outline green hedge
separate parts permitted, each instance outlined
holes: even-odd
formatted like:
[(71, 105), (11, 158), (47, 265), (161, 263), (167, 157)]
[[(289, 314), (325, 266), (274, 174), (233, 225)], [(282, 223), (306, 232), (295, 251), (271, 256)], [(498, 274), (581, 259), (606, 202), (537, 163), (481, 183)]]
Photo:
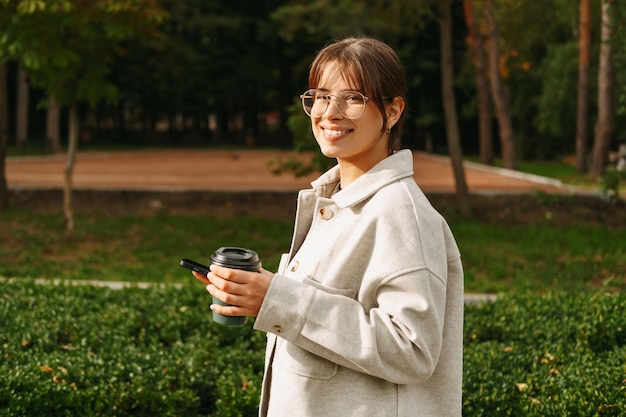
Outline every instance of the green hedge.
[[(242, 328), (231, 328), (211, 323), (207, 294), (202, 285), (189, 285), (182, 288), (156, 287), (146, 290), (135, 288), (116, 290), (89, 286), (43, 285), (18, 280), (2, 283), (0, 294), (0, 416), (52, 415), (57, 416), (256, 416), (263, 364), (264, 334), (252, 331), (250, 323)], [(626, 413), (626, 295), (591, 294), (500, 297), (496, 302), (467, 307), (465, 329), (464, 416), (617, 416)]]
[(166, 288), (112, 290), (88, 286), (63, 286), (39, 285), (24, 281), (3, 284), (0, 296), (0, 343), (2, 360), (0, 367), (3, 382), (0, 386), (0, 416), (33, 416), (37, 415), (74, 416), (216, 416), (255, 416), (260, 390), (265, 336), (249, 327), (229, 328), (212, 323), (208, 307), (209, 297), (202, 285), (191, 285), (181, 290)]
[(501, 297), (496, 302), (466, 309), (464, 339), (464, 416), (626, 416), (626, 294), (558, 294), (550, 293), (540, 296), (533, 294)]

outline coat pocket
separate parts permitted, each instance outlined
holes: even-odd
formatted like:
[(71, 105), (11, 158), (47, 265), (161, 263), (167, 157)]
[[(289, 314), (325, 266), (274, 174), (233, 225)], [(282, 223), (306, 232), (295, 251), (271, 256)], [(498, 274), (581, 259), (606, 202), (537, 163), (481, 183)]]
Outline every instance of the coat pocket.
[(286, 342), (282, 342), (273, 362), (288, 371), (297, 375), (313, 379), (328, 380), (335, 376), (338, 371), (338, 365), (303, 349), (292, 343)]
[[(329, 380), (337, 374), (339, 365), (333, 362), (312, 353), (292, 343), (286, 341), (282, 341), (279, 346), (273, 363), (292, 373), (303, 377), (322, 380)], [(320, 290), (330, 294), (351, 298), (356, 298), (357, 291), (353, 289), (332, 288), (324, 285), (315, 280), (311, 277), (304, 277), (303, 283), (314, 287)]]

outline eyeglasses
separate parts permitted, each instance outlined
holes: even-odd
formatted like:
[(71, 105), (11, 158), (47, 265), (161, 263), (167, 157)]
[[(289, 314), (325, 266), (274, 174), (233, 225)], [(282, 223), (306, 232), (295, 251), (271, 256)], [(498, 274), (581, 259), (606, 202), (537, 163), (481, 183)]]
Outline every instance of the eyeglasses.
[(312, 89), (307, 91), (300, 96), (305, 113), (313, 118), (320, 118), (327, 110), (333, 97), (335, 100), (335, 104), (339, 113), (344, 117), (348, 119), (358, 119), (364, 114), (366, 105), (368, 98), (359, 92), (353, 91), (344, 91), (336, 95), (329, 94), (320, 90)]

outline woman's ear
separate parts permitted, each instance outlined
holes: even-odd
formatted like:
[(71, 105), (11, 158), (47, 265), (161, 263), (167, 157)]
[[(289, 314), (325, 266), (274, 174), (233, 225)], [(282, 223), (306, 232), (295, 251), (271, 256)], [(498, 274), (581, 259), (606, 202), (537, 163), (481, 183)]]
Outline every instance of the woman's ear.
[(402, 114), (404, 110), (405, 106), (405, 101), (402, 97), (394, 97), (392, 101), (388, 104), (386, 106), (387, 125), (387, 129), (391, 129), (395, 125)]

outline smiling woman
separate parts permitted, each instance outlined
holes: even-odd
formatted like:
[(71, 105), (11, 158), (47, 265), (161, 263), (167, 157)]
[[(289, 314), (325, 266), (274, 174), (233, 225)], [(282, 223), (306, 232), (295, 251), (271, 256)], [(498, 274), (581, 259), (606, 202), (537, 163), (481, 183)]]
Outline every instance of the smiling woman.
[[(319, 54), (312, 64), (308, 80), (309, 88), (320, 88), (324, 74), (328, 70), (330, 65), (335, 65), (344, 84), (352, 85), (354, 90), (364, 93), (379, 110), (383, 119), (383, 130), (389, 130), (390, 140), (390, 149), (395, 150), (400, 149), (400, 138), (405, 113), (401, 111), (395, 126), (387, 126), (386, 104), (393, 98), (401, 98), (405, 103), (406, 91), (406, 77), (401, 63), (394, 50), (386, 44), (369, 39), (348, 39), (329, 45), (325, 50), (325, 54)], [(368, 49), (376, 52), (368, 54)]]
[[(354, 39), (336, 43), (327, 47), (324, 54), (319, 54), (312, 64), (309, 79), (310, 90), (302, 95), (304, 111), (311, 117), (313, 132), (323, 154), (328, 157), (336, 158), (341, 168), (341, 183), (344, 187), (400, 147), (400, 135), (404, 116), (406, 80), (403, 68), (394, 51), (385, 44), (367, 39), (360, 39), (355, 43)], [(376, 54), (364, 53), (368, 48), (376, 51)], [(365, 70), (365, 68), (375, 68), (376, 70)], [(348, 42), (350, 47), (346, 48)]]
[(212, 265), (208, 275), (194, 274), (207, 285), (208, 292), (231, 306), (211, 305), (213, 311), (227, 316), (256, 315), (255, 329), (267, 332), (266, 366), (260, 409), (260, 416), (438, 416), (461, 416), (463, 274), (459, 251), (447, 223), (432, 206), (413, 178), (414, 162), (411, 151), (398, 149), (405, 104), (405, 75), (400, 61), (391, 47), (371, 38), (350, 38), (328, 45), (315, 57), (309, 77), (309, 90), (301, 95), (304, 111), (310, 116), (313, 133), (323, 154), (337, 159), (338, 164), (311, 183), (313, 187), (299, 192), (294, 234), (290, 251), (283, 255), (276, 274), (262, 268), (257, 272), (236, 270)]
[[(383, 106), (384, 112), (375, 104), (382, 99), (375, 96), (372, 87), (348, 84), (349, 77), (343, 74), (339, 62), (328, 62), (320, 72), (320, 76), (315, 90), (309, 90), (308, 94), (314, 94), (316, 99), (311, 109), (312, 130), (322, 153), (327, 157), (336, 158), (341, 170), (341, 184), (345, 187), (390, 154), (390, 132), (404, 112), (404, 97), (398, 96), (385, 102)], [(366, 95), (354, 90), (362, 89), (372, 96), (371, 105)]]

